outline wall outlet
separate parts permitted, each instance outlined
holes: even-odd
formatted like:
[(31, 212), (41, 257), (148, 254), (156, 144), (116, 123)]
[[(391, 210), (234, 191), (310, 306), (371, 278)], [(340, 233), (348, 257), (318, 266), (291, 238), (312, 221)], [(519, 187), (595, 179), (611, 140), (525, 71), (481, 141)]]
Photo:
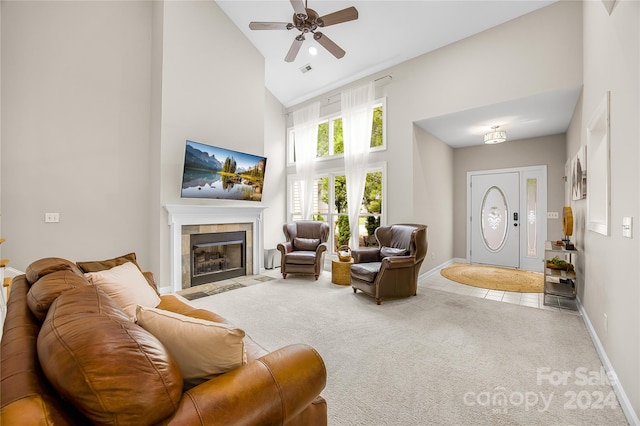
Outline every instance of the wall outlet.
[(559, 219), (559, 213), (557, 212), (547, 212), (547, 219)]
[(58, 223), (59, 221), (59, 213), (45, 213), (45, 223)]

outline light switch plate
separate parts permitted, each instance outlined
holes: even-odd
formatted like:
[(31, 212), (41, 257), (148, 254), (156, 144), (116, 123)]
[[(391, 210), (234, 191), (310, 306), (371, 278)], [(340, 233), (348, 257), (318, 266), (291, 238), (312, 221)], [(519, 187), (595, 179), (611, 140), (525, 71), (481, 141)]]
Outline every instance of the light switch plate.
[(632, 238), (632, 217), (623, 217), (622, 224), (622, 236), (628, 238)]
[(557, 212), (547, 212), (547, 219), (558, 219), (559, 217), (559, 213)]
[(45, 223), (58, 223), (59, 221), (59, 213), (45, 213)]

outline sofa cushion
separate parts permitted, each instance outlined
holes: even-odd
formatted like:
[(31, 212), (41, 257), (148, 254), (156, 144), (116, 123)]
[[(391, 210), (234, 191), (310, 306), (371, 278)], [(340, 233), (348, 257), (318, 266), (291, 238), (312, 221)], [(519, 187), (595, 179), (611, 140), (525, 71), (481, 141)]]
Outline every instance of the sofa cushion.
[(367, 282), (373, 283), (379, 271), (381, 266), (381, 262), (370, 262), (366, 263), (362, 263), (354, 264), (351, 267), (351, 276)]
[(385, 246), (381, 247), (380, 252), (381, 257), (404, 256), (407, 252), (407, 250), (403, 248), (386, 247)]
[(51, 257), (38, 260), (30, 264), (27, 268), (25, 273), (27, 280), (31, 285), (43, 276), (53, 272), (67, 270), (71, 271), (81, 276), (83, 272), (73, 262), (60, 258)]
[[(231, 324), (225, 318), (211, 311), (193, 307), (187, 300), (176, 294), (161, 295), (161, 303), (155, 308), (170, 311), (190, 317), (226, 324)], [(269, 352), (257, 343), (247, 335), (245, 334), (244, 343), (247, 362), (250, 362), (265, 355)]]
[[(97, 272), (113, 268), (113, 267), (121, 265), (127, 262), (131, 262), (142, 272), (144, 272), (137, 262), (136, 254), (132, 252), (115, 258), (96, 261), (85, 261), (77, 262), (77, 266), (85, 273), (92, 272)], [(151, 277), (144, 276), (146, 280), (159, 296), (159, 293), (156, 284)]]
[(293, 251), (285, 255), (285, 263), (290, 264), (314, 265), (316, 260), (316, 251)]
[(136, 319), (136, 307), (139, 305), (147, 307), (156, 307), (160, 302), (160, 298), (147, 283), (147, 281), (139, 269), (132, 262), (127, 262), (107, 270), (86, 273), (85, 276), (92, 285), (98, 286), (120, 306), (129, 316), (134, 322)]
[(62, 397), (69, 401), (81, 412), (95, 424), (153, 424), (171, 415), (177, 408), (182, 395), (183, 384), (179, 366), (159, 340), (141, 327), (133, 323), (111, 298), (96, 286), (86, 286), (63, 292), (52, 304), (38, 336), (37, 345), (38, 358), (44, 373), (51, 384)]
[(230, 325), (191, 317), (164, 310), (139, 306), (137, 312), (138, 324), (158, 338), (167, 348), (179, 364), (184, 381), (190, 387), (197, 385), (213, 377), (239, 367), (246, 363), (246, 357), (244, 343), (245, 332)]
[(27, 295), (27, 304), (32, 313), (40, 322), (44, 321), (49, 308), (51, 304), (59, 295), (66, 291), (83, 286), (90, 285), (87, 279), (73, 271), (68, 269), (53, 272), (41, 277), (31, 286)]
[(320, 239), (307, 238), (303, 238), (295, 237), (293, 243), (295, 250), (315, 251), (320, 243)]

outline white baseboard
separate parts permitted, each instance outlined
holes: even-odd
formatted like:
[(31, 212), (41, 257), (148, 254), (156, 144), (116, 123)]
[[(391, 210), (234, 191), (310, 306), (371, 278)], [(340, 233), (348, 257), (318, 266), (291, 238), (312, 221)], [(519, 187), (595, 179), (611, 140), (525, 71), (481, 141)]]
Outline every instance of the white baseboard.
[(424, 273), (423, 273), (418, 277), (418, 281), (424, 280), (434, 274), (439, 273), (440, 270), (454, 263), (468, 263), (466, 259), (460, 258), (453, 258), (439, 265)]
[(586, 327), (609, 379), (623, 411), (630, 425), (640, 426), (640, 420), (618, 379), (618, 377), (594, 328), (579, 298), (576, 299), (578, 309), (581, 314)]

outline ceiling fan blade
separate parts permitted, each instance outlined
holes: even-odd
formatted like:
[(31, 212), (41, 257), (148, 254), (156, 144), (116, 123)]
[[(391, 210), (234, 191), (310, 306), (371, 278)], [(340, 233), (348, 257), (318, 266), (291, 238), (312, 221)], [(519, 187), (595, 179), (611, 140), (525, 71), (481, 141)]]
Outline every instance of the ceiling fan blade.
[(350, 7), (345, 9), (331, 13), (321, 17), (318, 21), (318, 25), (321, 27), (324, 27), (358, 19), (358, 10), (354, 7)]
[(316, 32), (314, 35), (314, 39), (321, 45), (338, 59), (342, 58), (346, 52), (324, 34), (320, 32)]
[(252, 30), (288, 30), (294, 27), (291, 23), (277, 22), (250, 22), (249, 27)]
[(305, 39), (303, 35), (304, 34), (299, 34), (294, 40), (285, 58), (285, 62), (293, 62), (295, 59), (300, 49), (302, 44)]
[(307, 14), (304, 1), (302, 0), (290, 0), (291, 3), (296, 15), (306, 18)]

